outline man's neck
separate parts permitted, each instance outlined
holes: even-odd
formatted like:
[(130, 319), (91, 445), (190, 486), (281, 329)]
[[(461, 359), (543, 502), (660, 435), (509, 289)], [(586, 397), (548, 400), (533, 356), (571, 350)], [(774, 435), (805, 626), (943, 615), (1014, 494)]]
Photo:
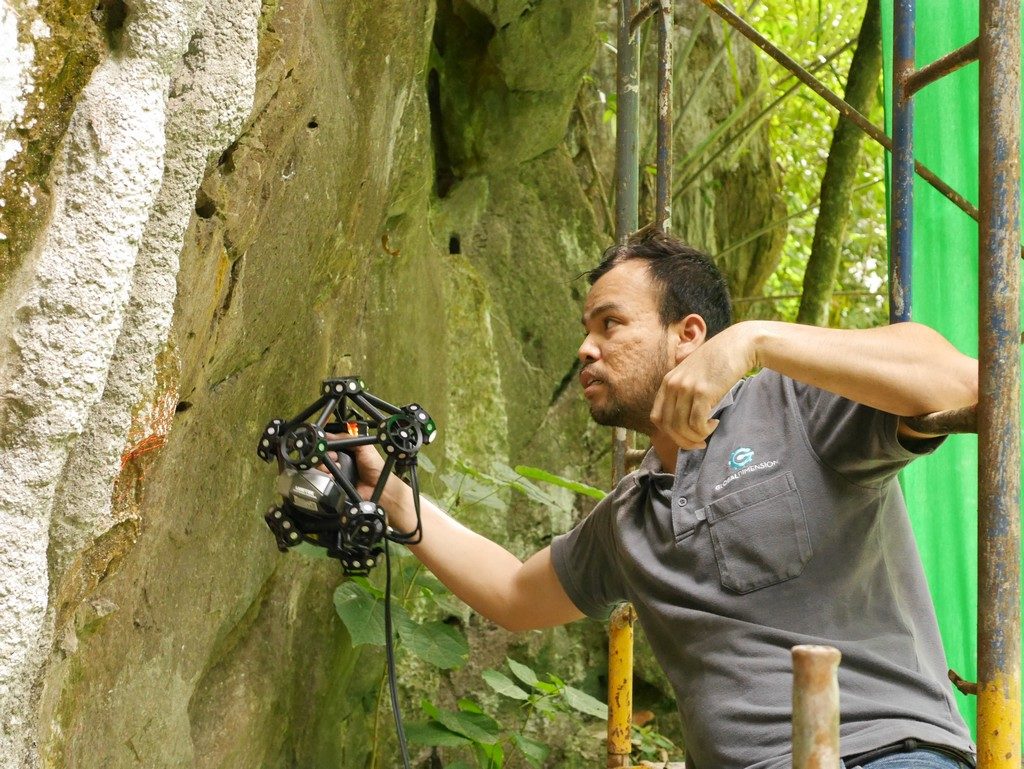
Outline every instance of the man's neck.
[(679, 448), (677, 444), (669, 437), (659, 431), (655, 431), (651, 436), (652, 447), (660, 461), (662, 472), (675, 473), (677, 455)]

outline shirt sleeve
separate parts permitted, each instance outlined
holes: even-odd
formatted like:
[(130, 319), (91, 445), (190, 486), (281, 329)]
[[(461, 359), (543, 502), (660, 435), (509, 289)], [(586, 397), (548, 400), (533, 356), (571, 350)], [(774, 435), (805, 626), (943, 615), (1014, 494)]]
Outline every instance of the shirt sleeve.
[(945, 440), (945, 436), (903, 444), (898, 437), (899, 417), (853, 401), (825, 390), (798, 382), (791, 381), (798, 410), (811, 448), (823, 463), (852, 482), (862, 485), (877, 485), (891, 479), (916, 457), (933, 452)]
[(613, 533), (615, 518), (610, 496), (601, 501), (590, 514), (569, 532), (555, 537), (551, 543), (552, 562), (564, 590), (579, 610), (588, 616), (598, 619), (606, 619), (614, 605), (624, 600), (620, 572), (614, 556), (615, 548)]

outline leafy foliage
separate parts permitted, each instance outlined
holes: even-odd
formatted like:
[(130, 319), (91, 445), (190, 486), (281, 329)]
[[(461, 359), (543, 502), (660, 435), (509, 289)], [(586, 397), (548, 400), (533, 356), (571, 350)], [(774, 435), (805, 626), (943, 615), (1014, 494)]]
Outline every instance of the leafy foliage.
[[(796, 318), (804, 268), (811, 248), (821, 180), (837, 113), (821, 99), (802, 86), (772, 112), (769, 123), (775, 158), (783, 174), (789, 227), (780, 267), (768, 281), (764, 294), (770, 299), (739, 298), (740, 311), (747, 317)], [(864, 327), (885, 323), (887, 311), (884, 294), (887, 266), (883, 150), (872, 141), (863, 142), (852, 213), (830, 321), (833, 326)], [(846, 0), (766, 0), (755, 7), (749, 18), (759, 31), (800, 62), (819, 62), (836, 50), (843, 51), (814, 72), (832, 91), (842, 94), (852, 54), (848, 44), (856, 39), (863, 14), (863, 3)], [(788, 86), (792, 82), (781, 68), (765, 56), (759, 56), (765, 79)], [(868, 118), (879, 125), (883, 122), (881, 98)]]

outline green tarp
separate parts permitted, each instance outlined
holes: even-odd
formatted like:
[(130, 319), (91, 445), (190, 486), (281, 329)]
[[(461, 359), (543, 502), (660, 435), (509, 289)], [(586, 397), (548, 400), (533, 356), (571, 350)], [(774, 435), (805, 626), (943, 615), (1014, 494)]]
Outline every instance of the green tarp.
[[(977, 436), (951, 436), (937, 454), (915, 462), (901, 477), (935, 605), (950, 666), (967, 680), (976, 680), (977, 586)], [(978, 247), (977, 224), (918, 177), (915, 184), (913, 304), (913, 319), (939, 330), (962, 351), (976, 357), (978, 352)], [(978, 200), (978, 66), (977, 62), (920, 91), (915, 100), (915, 156), (975, 204)], [(961, 0), (930, 0), (918, 3), (916, 64), (920, 67), (973, 40), (978, 34), (978, 3)], [(892, 0), (882, 0), (887, 103), (891, 95), (892, 49)], [(957, 695), (965, 720), (975, 730), (976, 698)]]

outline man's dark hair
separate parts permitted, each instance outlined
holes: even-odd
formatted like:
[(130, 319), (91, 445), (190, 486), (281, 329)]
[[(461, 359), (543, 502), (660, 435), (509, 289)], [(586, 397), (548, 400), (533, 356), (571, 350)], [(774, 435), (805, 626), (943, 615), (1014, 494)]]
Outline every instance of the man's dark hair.
[(645, 228), (635, 234), (623, 245), (610, 246), (603, 254), (601, 263), (586, 275), (591, 286), (615, 266), (633, 260), (646, 261), (651, 279), (660, 290), (659, 317), (665, 327), (693, 313), (700, 315), (707, 325), (707, 339), (731, 325), (731, 303), (726, 279), (707, 255), (657, 230)]

